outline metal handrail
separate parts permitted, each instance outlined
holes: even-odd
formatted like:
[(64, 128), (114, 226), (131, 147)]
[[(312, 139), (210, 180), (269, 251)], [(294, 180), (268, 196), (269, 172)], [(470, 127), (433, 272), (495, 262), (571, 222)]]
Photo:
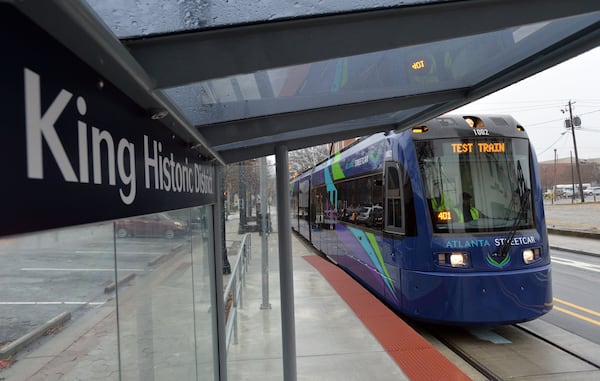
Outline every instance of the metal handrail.
[(251, 234), (245, 234), (242, 241), (235, 264), (233, 266), (231, 273), (231, 277), (229, 280), (223, 296), (224, 300), (224, 305), (226, 305), (230, 294), (232, 294), (232, 304), (227, 318), (226, 327), (226, 349), (229, 350), (232, 334), (234, 338), (234, 344), (238, 344), (238, 307), (243, 309), (243, 289), (245, 286), (245, 275), (248, 270), (248, 264), (251, 258)]

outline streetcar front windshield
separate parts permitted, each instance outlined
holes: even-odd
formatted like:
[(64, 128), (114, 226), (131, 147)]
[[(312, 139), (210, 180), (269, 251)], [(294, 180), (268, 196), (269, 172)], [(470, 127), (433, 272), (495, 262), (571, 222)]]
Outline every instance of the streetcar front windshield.
[(498, 231), (529, 228), (533, 227), (529, 151), (529, 144), (526, 139), (494, 138), (485, 137), (485, 139), (467, 138), (444, 139), (414, 142), (434, 231), (438, 233), (477, 232)]

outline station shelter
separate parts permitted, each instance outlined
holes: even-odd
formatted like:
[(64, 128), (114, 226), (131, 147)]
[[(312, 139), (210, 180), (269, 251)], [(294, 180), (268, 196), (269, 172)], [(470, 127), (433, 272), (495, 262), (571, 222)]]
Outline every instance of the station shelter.
[[(1, 0), (0, 23), (3, 51), (0, 70), (2, 88), (0, 141), (1, 193), (0, 246), (2, 295), (0, 309), (0, 342), (9, 342), (68, 307), (73, 318), (96, 308), (89, 298), (99, 288), (115, 307), (105, 316), (107, 324), (117, 326), (110, 341), (114, 379), (227, 379), (226, 317), (223, 296), (223, 179), (225, 165), (273, 155), (275, 160), (278, 217), (290, 215), (288, 151), (386, 131), (406, 129), (492, 93), (593, 48), (600, 43), (600, 2), (585, 0), (401, 1), (232, 1)], [(290, 255), (289, 219), (277, 217), (284, 379), (296, 380), (293, 276)], [(118, 288), (123, 277), (132, 272), (153, 274), (138, 277), (143, 290), (133, 295), (130, 287)], [(176, 344), (178, 356), (167, 373), (161, 365)], [(181, 261), (161, 268), (164, 255), (178, 256)], [(52, 304), (58, 295), (73, 299)], [(146, 235), (159, 235), (153, 239), (136, 240)]]

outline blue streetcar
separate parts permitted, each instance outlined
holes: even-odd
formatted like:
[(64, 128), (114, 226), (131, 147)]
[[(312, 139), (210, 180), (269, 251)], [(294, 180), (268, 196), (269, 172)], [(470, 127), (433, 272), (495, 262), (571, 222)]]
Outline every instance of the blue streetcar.
[(379, 133), (362, 140), (294, 179), (291, 185), (293, 227), (315, 247), (348, 272), (394, 309), (411, 318), (442, 324), (483, 325), (507, 324), (532, 320), (550, 311), (552, 306), (551, 267), (537, 159), (523, 127), (508, 115), (465, 116), (445, 115), (403, 132)]

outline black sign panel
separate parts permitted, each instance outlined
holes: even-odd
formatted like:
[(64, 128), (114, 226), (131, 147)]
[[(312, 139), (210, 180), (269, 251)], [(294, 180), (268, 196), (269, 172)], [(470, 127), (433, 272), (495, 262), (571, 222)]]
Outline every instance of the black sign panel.
[(57, 41), (8, 4), (0, 4), (0, 31), (3, 53), (0, 63), (1, 88), (0, 109), (0, 172), (3, 180), (0, 189), (0, 236), (100, 221), (214, 203), (216, 191), (214, 167), (210, 162), (200, 161), (199, 157), (159, 122), (151, 119), (146, 112)]

